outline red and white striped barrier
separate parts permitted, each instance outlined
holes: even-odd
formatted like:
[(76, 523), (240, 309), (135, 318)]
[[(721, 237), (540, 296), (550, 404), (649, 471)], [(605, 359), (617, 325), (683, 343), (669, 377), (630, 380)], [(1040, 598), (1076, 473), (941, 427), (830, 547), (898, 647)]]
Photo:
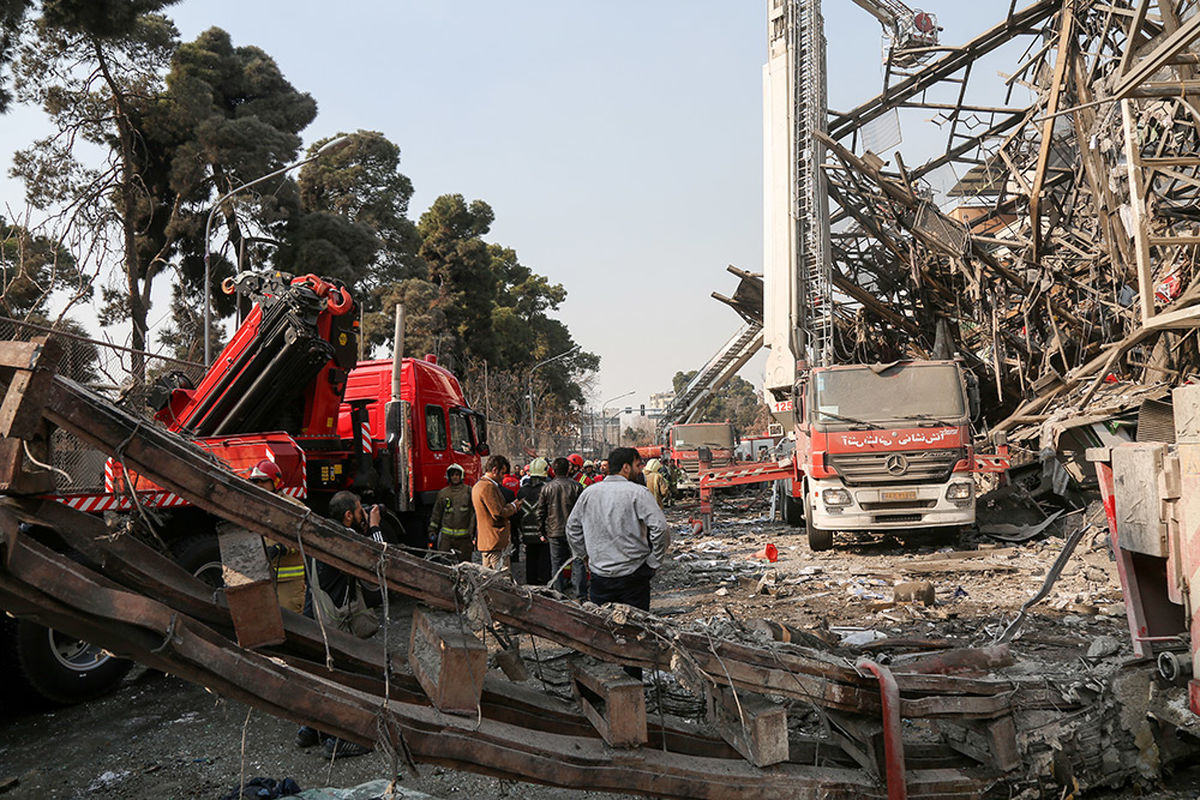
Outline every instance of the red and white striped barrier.
[[(134, 508), (129, 494), (104, 493), (102, 494), (83, 494), (55, 496), (56, 500), (71, 508), (88, 513), (99, 513), (107, 511), (125, 511)], [(189, 502), (175, 493), (164, 491), (138, 492), (138, 500), (143, 507), (156, 508), (169, 508), (189, 506)], [(307, 494), (304, 487), (285, 487), (280, 494), (303, 500)]]

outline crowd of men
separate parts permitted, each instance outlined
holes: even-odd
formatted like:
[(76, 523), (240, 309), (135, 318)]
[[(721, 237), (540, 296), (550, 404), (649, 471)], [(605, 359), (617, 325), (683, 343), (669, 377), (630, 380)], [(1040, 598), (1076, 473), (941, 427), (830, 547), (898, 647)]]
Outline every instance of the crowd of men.
[(634, 448), (618, 448), (600, 462), (587, 461), (577, 454), (548, 460), (539, 456), (529, 463), (518, 478), (506, 456), (493, 455), (486, 461), (482, 478), (469, 488), (463, 484), (463, 470), (453, 464), (447, 471), (447, 486), (437, 494), (428, 530), (431, 546), (456, 562), (468, 561), (476, 550), (484, 567), (511, 574), (511, 564), (524, 553), (526, 583), (544, 585), (553, 581), (556, 589), (568, 597), (596, 602), (623, 602), (649, 609), (649, 579), (670, 542), (662, 509), (670, 490), (660, 461), (656, 457), (645, 464)]
[[(552, 459), (535, 458), (517, 476), (506, 456), (493, 454), (484, 463), (482, 477), (469, 487), (462, 467), (452, 463), (446, 470), (447, 485), (436, 495), (428, 529), (429, 547), (454, 564), (472, 560), (477, 551), (482, 567), (512, 576), (511, 564), (524, 551), (526, 584), (551, 584), (568, 598), (600, 604), (618, 602), (649, 611), (651, 580), (670, 546), (670, 532), (663, 510), (670, 488), (661, 462), (656, 457), (645, 464), (635, 448), (618, 447), (600, 462), (587, 461), (577, 454)], [(280, 605), (365, 638), (378, 630), (379, 588), (317, 561), (305, 564), (298, 549), (264, 542), (274, 570)], [(343, 490), (331, 498), (327, 515), (357, 534), (383, 543), (381, 506), (364, 507), (357, 495)], [(358, 755), (370, 750), (304, 726), (297, 734), (297, 744), (304, 747), (323, 743), (330, 758)], [(265, 490), (278, 494), (283, 482), (279, 467), (267, 459), (253, 468), (247, 478)], [(630, 667), (627, 671), (640, 678), (640, 669)]]

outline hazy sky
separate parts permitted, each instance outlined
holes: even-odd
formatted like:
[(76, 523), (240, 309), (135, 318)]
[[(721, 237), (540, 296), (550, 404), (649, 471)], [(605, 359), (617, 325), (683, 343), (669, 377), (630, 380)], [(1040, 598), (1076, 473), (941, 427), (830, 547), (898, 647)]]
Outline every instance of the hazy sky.
[[(414, 219), (441, 193), (488, 201), (497, 216), (489, 239), (515, 248), (524, 264), (566, 287), (569, 295), (560, 315), (582, 345), (602, 358), (595, 402), (635, 389), (622, 406), (668, 388), (675, 371), (699, 368), (741, 322), (733, 312), (708, 296), (713, 289), (730, 294), (737, 281), (723, 270), (728, 263), (759, 272), (762, 252), (761, 69), (765, 59), (766, 0), (556, 0), (398, 0), (394, 2), (247, 2), (186, 0), (168, 10), (186, 42), (214, 24), (231, 32), (235, 45), (256, 44), (273, 56), (292, 84), (316, 97), (320, 111), (304, 139), (359, 129), (379, 130), (402, 147), (402, 169), (416, 185), (411, 211)], [(830, 107), (846, 110), (879, 92), (882, 79), (879, 24), (849, 0), (825, 0)], [(1008, 12), (1009, 0), (931, 1), (926, 10), (938, 15), (944, 43), (960, 43), (996, 23)], [(21, 108), (0, 119), (0, 151), (7, 170), (12, 154), (45, 128), (39, 111)], [(915, 164), (944, 144), (945, 132), (910, 115), (903, 119), (905, 162)], [(0, 179), (0, 208), (21, 209), (23, 189), (6, 176)], [(761, 355), (741, 372), (758, 386), (761, 378)], [(162, 319), (170, 310), (160, 301), (150, 319)]]

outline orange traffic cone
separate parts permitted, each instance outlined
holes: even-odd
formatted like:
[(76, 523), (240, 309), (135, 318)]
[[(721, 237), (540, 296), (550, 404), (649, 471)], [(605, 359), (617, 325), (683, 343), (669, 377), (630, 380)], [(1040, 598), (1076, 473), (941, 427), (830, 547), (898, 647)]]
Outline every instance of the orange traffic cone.
[(764, 559), (772, 563), (776, 562), (778, 558), (778, 551), (776, 546), (772, 543), (767, 543), (762, 550), (755, 553), (752, 557), (758, 559)]

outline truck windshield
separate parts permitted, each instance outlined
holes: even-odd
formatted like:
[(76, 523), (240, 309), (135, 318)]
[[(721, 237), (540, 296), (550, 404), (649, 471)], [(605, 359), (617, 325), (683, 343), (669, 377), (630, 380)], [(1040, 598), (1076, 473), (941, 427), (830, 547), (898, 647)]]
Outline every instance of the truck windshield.
[(674, 426), (672, 433), (673, 448), (680, 450), (694, 450), (701, 446), (720, 449), (732, 449), (734, 445), (732, 427), (727, 425), (714, 425), (692, 426)]
[(474, 452), (475, 448), (473, 443), (468, 414), (460, 409), (452, 409), (449, 418), (450, 426), (451, 446), (456, 452), (469, 454)]
[(874, 423), (902, 420), (941, 421), (959, 425), (965, 415), (963, 393), (959, 369), (955, 364), (901, 364), (878, 374), (867, 367), (816, 372), (814, 379), (813, 421), (820, 423), (864, 424), (874, 427)]

